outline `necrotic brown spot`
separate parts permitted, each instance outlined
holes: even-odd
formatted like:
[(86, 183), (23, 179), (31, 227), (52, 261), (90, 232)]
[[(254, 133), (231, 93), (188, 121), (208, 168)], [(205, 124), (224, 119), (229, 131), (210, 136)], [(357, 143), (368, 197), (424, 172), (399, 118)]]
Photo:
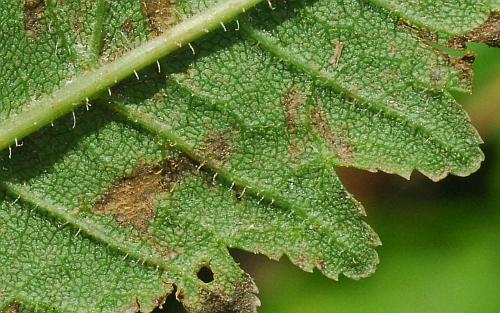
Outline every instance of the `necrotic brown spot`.
[(418, 28), (411, 25), (407, 22), (403, 20), (399, 20), (399, 26), (402, 30), (416, 35), (416, 36), (424, 41), (432, 42), (436, 42), (438, 40), (438, 36), (436, 33), (423, 29)]
[(144, 166), (137, 169), (131, 176), (124, 179), (110, 189), (106, 194), (103, 200), (98, 202), (95, 211), (99, 214), (110, 214), (114, 215), (116, 222), (122, 226), (132, 226), (139, 229), (145, 229), (154, 217), (154, 212), (153, 210), (154, 202), (161, 188), (161, 176), (158, 168)]
[(285, 95), (284, 100), (284, 107), (286, 118), (287, 130), (291, 136), (289, 144), (289, 149), (292, 160), (296, 160), (300, 153), (298, 147), (296, 135), (297, 131), (298, 120), (298, 116), (300, 108), (305, 104), (307, 100), (307, 96), (301, 93), (297, 88), (293, 88), (289, 94)]
[(468, 86), (468, 88), (471, 88), (471, 84), (473, 75), (473, 64), (475, 60), (475, 56), (473, 53), (469, 53), (459, 58), (455, 58), (447, 56), (448, 61), (450, 65), (458, 71), (461, 80), (463, 85)]
[(354, 156), (355, 148), (352, 143), (348, 142), (346, 137), (345, 130), (341, 131), (334, 132), (330, 127), (327, 120), (326, 115), (318, 106), (314, 106), (311, 112), (311, 116), (314, 128), (320, 133), (330, 147), (334, 150), (341, 161), (348, 162), (352, 161)]
[(190, 159), (181, 156), (173, 159), (169, 159), (163, 162), (161, 171), (162, 173), (162, 178), (161, 185), (164, 190), (171, 193), (175, 187), (176, 184), (184, 178), (188, 176), (195, 175), (196, 171), (196, 167)]
[(329, 63), (335, 67), (339, 65), (340, 59), (342, 55), (342, 50), (343, 52), (344, 45), (342, 42), (338, 41), (337, 40), (334, 51), (332, 55), (329, 60)]
[(465, 48), (467, 42), (470, 41), (485, 43), (493, 47), (500, 47), (500, 12), (493, 12), (490, 16), (484, 23), (470, 32), (463, 36), (458, 38), (453, 39), (450, 43), (451, 48)]
[(21, 310), (20, 305), (16, 303), (17, 304), (14, 304), (8, 308), (5, 312), (6, 313), (19, 313)]
[(167, 194), (173, 192), (176, 183), (189, 174), (194, 173), (194, 166), (189, 159), (183, 157), (179, 157), (174, 159), (169, 159), (158, 165), (142, 165), (134, 171), (132, 175), (123, 179), (109, 189), (101, 200), (96, 203), (93, 210), (100, 215), (113, 215), (117, 223), (121, 226), (131, 226), (137, 229), (146, 230), (149, 224), (155, 217), (154, 208), (157, 199), (160, 194)]
[(134, 34), (134, 30), (136, 27), (136, 23), (134, 20), (130, 19), (129, 19), (125, 21), (121, 28), (124, 33), (127, 37), (128, 38), (133, 38)]
[(24, 28), (28, 36), (35, 37), (39, 35), (41, 31), (41, 22), (45, 15), (45, 2), (42, 0), (26, 0), (24, 5), (24, 9), (25, 21)]
[(199, 151), (202, 155), (219, 165), (223, 165), (230, 157), (234, 152), (234, 148), (232, 144), (232, 139), (239, 134), (239, 130), (232, 130), (234, 131), (209, 132), (203, 146)]
[(235, 289), (230, 296), (223, 290), (201, 290), (201, 294), (203, 298), (203, 302), (204, 306), (201, 310), (195, 311), (201, 313), (256, 313), (260, 303), (259, 299), (256, 297), (257, 289), (252, 279), (246, 274), (244, 274), (243, 281), (239, 284), (235, 286)]
[(143, 0), (143, 7), (145, 15), (148, 17), (148, 23), (151, 31), (154, 35), (158, 35), (162, 33), (169, 28), (176, 22), (176, 18), (173, 12), (173, 8), (175, 4), (175, 0)]
[(306, 103), (307, 97), (301, 93), (297, 88), (293, 88), (291, 92), (284, 97), (285, 110), (286, 116), (287, 128), (290, 133), (296, 133), (297, 129), (297, 122), (298, 114), (300, 107)]

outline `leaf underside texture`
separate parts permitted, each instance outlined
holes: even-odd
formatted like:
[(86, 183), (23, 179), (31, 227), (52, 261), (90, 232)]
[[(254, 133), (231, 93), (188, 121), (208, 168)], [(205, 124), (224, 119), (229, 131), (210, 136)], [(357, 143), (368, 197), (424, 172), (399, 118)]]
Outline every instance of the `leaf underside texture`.
[[(393, 173), (409, 178), (415, 170), (436, 181), (450, 174), (465, 176), (476, 170), (484, 158), (479, 146), (481, 140), (465, 113), (451, 95), (452, 90), (470, 91), (471, 69), (467, 59), (454, 58), (437, 48), (464, 38), (495, 17), (498, 1), (420, 1), (418, 6), (394, 0), (288, 0), (262, 4), (245, 15), (151, 65), (103, 93), (85, 95), (91, 100), (83, 106), (0, 153), (0, 310), (58, 312), (148, 312), (161, 305), (172, 291), (190, 312), (255, 312), (259, 304), (253, 280), (232, 259), (228, 247), (261, 254), (277, 260), (285, 255), (304, 271), (316, 270), (335, 280), (341, 275), (356, 279), (372, 275), (379, 260), (374, 248), (380, 244), (377, 234), (363, 221), (364, 209), (344, 188), (333, 168), (340, 166)], [(3, 125), (30, 110), (30, 103), (49, 96), (72, 81), (115, 61), (176, 25), (225, 1), (182, 0), (30, 1), (4, 0), (0, 6), (0, 138)], [(204, 267), (213, 273), (213, 281), (205, 282), (196, 275)]]

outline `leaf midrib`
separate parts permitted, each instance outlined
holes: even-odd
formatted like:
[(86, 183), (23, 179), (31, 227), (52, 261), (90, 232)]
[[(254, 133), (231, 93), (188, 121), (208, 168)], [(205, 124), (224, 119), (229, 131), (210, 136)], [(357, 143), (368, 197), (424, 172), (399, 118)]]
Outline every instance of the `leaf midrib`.
[[(106, 64), (89, 73), (78, 76), (59, 89), (27, 104), (20, 113), (9, 118), (0, 125), (0, 151), (6, 149), (16, 142), (47, 125), (62, 116), (72, 112), (90, 98), (108, 89), (140, 70), (152, 64), (163, 57), (216, 29), (225, 28), (224, 22), (233, 21), (236, 17), (257, 5), (264, 0), (225, 0), (219, 4), (179, 23), (163, 34), (126, 53), (114, 61)], [(99, 30), (94, 30), (98, 37)]]
[[(81, 76), (52, 94), (34, 102), (19, 116), (17, 115), (0, 125), (0, 150), (7, 147), (52, 121), (56, 118), (73, 111), (84, 100), (106, 89), (129, 76), (134, 72), (152, 63), (160, 57), (156, 55), (147, 57), (145, 62), (138, 62), (138, 59), (144, 59), (144, 52), (149, 50), (154, 51), (152, 42), (162, 42), (168, 38), (175, 42), (176, 29), (192, 20), (199, 20), (212, 16), (201, 13), (179, 25), (169, 32), (160, 36), (125, 55), (119, 59), (96, 70), (87, 75)], [(321, 81), (349, 99), (366, 106), (374, 112), (378, 114), (382, 112), (393, 120), (409, 124), (413, 129), (418, 130), (428, 138), (444, 148), (446, 152), (456, 154), (465, 159), (463, 152), (432, 134), (425, 126), (410, 119), (406, 116), (388, 108), (382, 104), (368, 99), (340, 84), (328, 73), (302, 59), (287, 52), (269, 37), (265, 35), (243, 22), (241, 24), (242, 31), (246, 36), (256, 41), (271, 54), (286, 61), (299, 70)], [(97, 7), (97, 18), (91, 41), (91, 46), (96, 56), (100, 51), (100, 40), (102, 36), (102, 26), (104, 11), (104, 0), (99, 0)], [(212, 9), (220, 9), (214, 15), (228, 9), (223, 5), (231, 2), (236, 8), (238, 4), (251, 7), (257, 4), (263, 0), (229, 0)], [(170, 47), (171, 51), (163, 52), (168, 53), (197, 38), (184, 41), (179, 39), (174, 47)], [(127, 69), (119, 75), (103, 75), (110, 72), (114, 73), (123, 68)], [(207, 28), (207, 32), (221, 26), (212, 24), (211, 28)], [(233, 18), (238, 14), (233, 14), (227, 19)], [(377, 5), (376, 1), (370, 1)], [(169, 37), (170, 32), (174, 34)]]

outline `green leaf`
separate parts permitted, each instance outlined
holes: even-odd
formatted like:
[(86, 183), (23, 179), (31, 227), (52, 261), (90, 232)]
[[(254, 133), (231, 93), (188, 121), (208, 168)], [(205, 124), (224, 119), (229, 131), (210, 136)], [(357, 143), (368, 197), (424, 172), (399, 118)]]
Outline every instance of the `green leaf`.
[(398, 16), (408, 21), (417, 26), (428, 29), (432, 31), (455, 36), (463, 35), (467, 32), (476, 27), (485, 21), (493, 10), (498, 10), (500, 3), (498, 0), (465, 1), (443, 1), (419, 0), (416, 4), (408, 1), (386, 0), (369, 0), (374, 3), (393, 12)]
[[(0, 175), (0, 214), (4, 222), (0, 228), (0, 276), (9, 278), (0, 282), (0, 310), (19, 304), (28, 309), (61, 312), (153, 310), (176, 286), (176, 296), (191, 312), (254, 312), (258, 304), (255, 285), (233, 260), (227, 248), (238, 248), (278, 259), (284, 255), (307, 272), (316, 269), (336, 280), (340, 274), (356, 279), (372, 274), (379, 259), (373, 248), (380, 244), (376, 233), (362, 220), (363, 208), (343, 187), (333, 167), (350, 166), (373, 171), (380, 170), (408, 177), (415, 169), (437, 181), (449, 173), (466, 176), (477, 169), (484, 156), (477, 145), (482, 141), (449, 91), (470, 89), (470, 78), (466, 62), (443, 53), (425, 32), (434, 31), (450, 36), (461, 35), (484, 22), (496, 3), (445, 5), (438, 15), (429, 15), (430, 2), (411, 9), (390, 2), (298, 0), (259, 5), (257, 9), (229, 24), (236, 15), (260, 2), (243, 0), (162, 2), (154, 0), (100, 1), (5, 1), (1, 8), (0, 31), (1, 55), (0, 90), (0, 147), (14, 146), (2, 151)], [(213, 273), (213, 282), (202, 281), (196, 273), (206, 267)], [(21, 138), (53, 122), (53, 126), (42, 129), (22, 142)], [(132, 74), (131, 78), (106, 92), (108, 88)], [(202, 40), (190, 43), (206, 32), (214, 31)], [(191, 43), (171, 56), (156, 59)]]

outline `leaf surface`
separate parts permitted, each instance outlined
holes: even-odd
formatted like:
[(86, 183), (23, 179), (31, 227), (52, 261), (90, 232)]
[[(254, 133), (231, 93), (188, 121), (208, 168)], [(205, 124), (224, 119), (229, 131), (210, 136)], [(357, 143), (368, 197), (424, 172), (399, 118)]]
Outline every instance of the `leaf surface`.
[[(344, 189), (333, 167), (346, 166), (397, 173), (408, 178), (414, 169), (437, 181), (448, 174), (467, 175), (476, 170), (484, 156), (478, 147), (480, 139), (466, 115), (448, 92), (469, 89), (470, 79), (466, 64), (437, 50), (423, 30), (458, 36), (484, 22), (495, 4), (452, 6), (443, 4), (442, 16), (428, 15), (429, 2), (413, 11), (389, 1), (293, 1), (274, 3), (274, 11), (265, 4), (193, 44), (174, 54), (165, 58), (106, 93), (80, 95), (91, 99), (87, 109), (81, 109), (26, 139), (21, 146), (2, 152), (0, 180), (2, 190), (0, 212), (5, 223), (0, 229), (0, 277), (0, 310), (19, 304), (31, 309), (61, 312), (153, 310), (176, 286), (176, 296), (191, 312), (254, 312), (258, 304), (255, 285), (230, 257), (228, 247), (264, 254), (276, 260), (286, 254), (294, 264), (309, 272), (316, 268), (334, 280), (341, 274), (355, 279), (372, 274), (379, 259), (374, 249), (380, 239), (361, 218), (364, 213), (360, 204)], [(179, 0), (175, 3), (156, 1), (27, 1), (7, 0), (3, 5), (1, 21), (2, 67), (0, 71), (1, 94), (0, 121), (12, 121), (33, 107), (24, 104), (46, 98), (72, 81), (121, 60), (121, 56), (182, 21), (224, 2)], [(204, 267), (213, 273), (213, 281), (205, 282), (196, 275)], [(475, 9), (464, 17), (463, 6)]]

